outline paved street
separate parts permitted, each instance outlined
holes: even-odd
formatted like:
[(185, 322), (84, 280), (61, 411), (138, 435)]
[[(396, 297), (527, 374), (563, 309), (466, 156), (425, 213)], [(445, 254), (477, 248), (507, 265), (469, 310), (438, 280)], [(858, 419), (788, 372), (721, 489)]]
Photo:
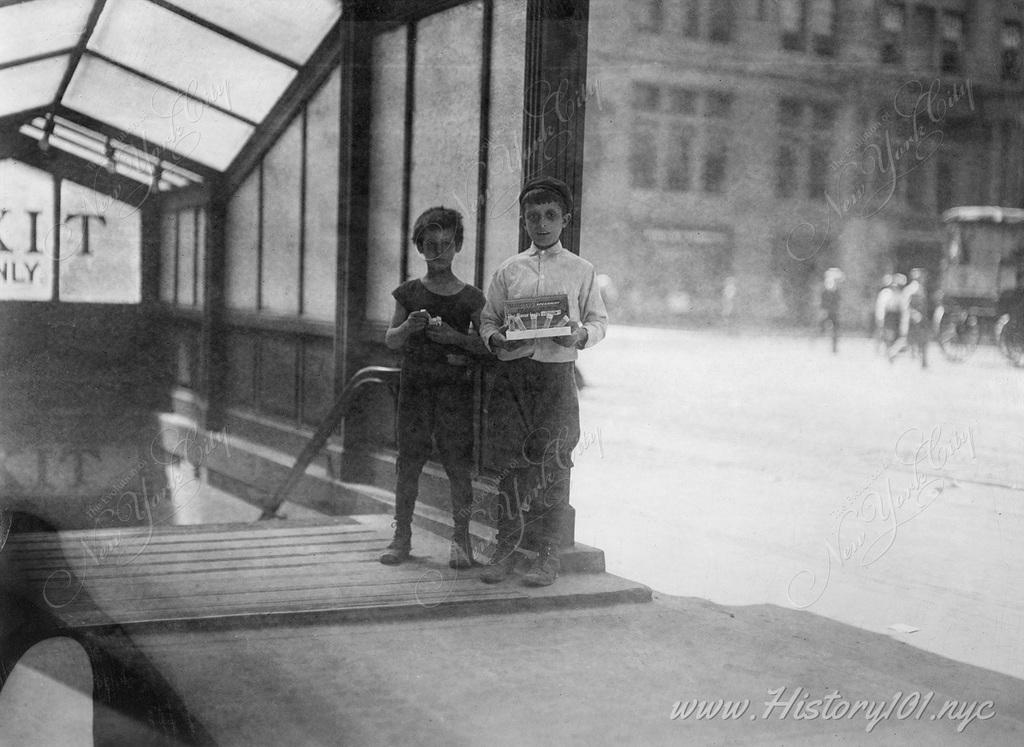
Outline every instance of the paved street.
[[(907, 356), (890, 365), (862, 338), (844, 340), (836, 357), (823, 340), (613, 327), (606, 341), (581, 355), (580, 364), (588, 385), (581, 396), (584, 437), (575, 455), (573, 502), (577, 510), (577, 539), (605, 550), (609, 571), (643, 582), (666, 594), (700, 597), (731, 605), (769, 603), (808, 611), (898, 639), (938, 654), (1024, 678), (1024, 421), (1024, 370), (1009, 367), (993, 347), (981, 348), (967, 364), (947, 363), (934, 345), (927, 371)], [(892, 625), (918, 629), (899, 633)]]

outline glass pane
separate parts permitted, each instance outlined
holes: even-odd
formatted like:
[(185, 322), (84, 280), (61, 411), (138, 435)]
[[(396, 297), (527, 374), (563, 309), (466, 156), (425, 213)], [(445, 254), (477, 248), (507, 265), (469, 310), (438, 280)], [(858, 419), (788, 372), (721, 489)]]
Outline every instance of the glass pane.
[(177, 258), (177, 213), (171, 212), (161, 215), (160, 273), (159, 297), (162, 302), (169, 303), (175, 303), (175, 289)]
[(822, 36), (831, 36), (833, 32), (834, 21), (835, 17), (835, 0), (811, 0), (809, 8), (808, 24), (810, 31), (814, 34)]
[(784, 32), (791, 33), (800, 33), (802, 30), (802, 4), (801, 0), (779, 0), (779, 18), (780, 24)]
[(801, 126), (803, 106), (801, 102), (796, 100), (787, 98), (779, 100), (779, 105), (777, 119), (780, 126), (790, 128), (796, 128)]
[[(479, 152), (482, 7), (474, 3), (431, 16), (420, 23), (417, 32), (417, 43), (410, 216), (410, 224), (425, 208), (442, 204), (462, 212), (465, 230), (462, 249), (455, 257), (451, 270), (463, 281), (473, 282), (476, 251), (476, 213)], [(422, 276), (426, 266), (410, 242), (406, 242), (410, 277)]]
[(834, 105), (825, 103), (816, 103), (811, 106), (812, 116), (812, 126), (818, 135), (823, 135), (834, 127), (836, 119), (836, 108)]
[(177, 281), (177, 305), (194, 306), (195, 292), (195, 218), (193, 209), (186, 209), (179, 212), (178, 221), (178, 258)]
[(673, 132), (668, 157), (666, 180), (666, 188), (675, 191), (685, 191), (689, 189), (691, 181), (691, 154), (696, 135), (691, 128), (684, 128), (677, 133)]
[[(145, 0), (108, 0), (89, 43), (88, 48), (206, 101), (255, 121), (261, 121), (295, 75), (295, 70)], [(203, 109), (201, 104), (192, 104), (189, 108)]]
[(144, 139), (155, 146), (169, 149), (220, 170), (225, 169), (254, 130), (237, 120), (176, 93), (86, 54), (75, 71), (63, 102), (67, 106)]
[(0, 116), (22, 112), (36, 107), (48, 105), (54, 100), (68, 63), (68, 56), (61, 56), (0, 70)]
[(518, 250), (519, 222), (518, 194), (522, 184), (523, 155), (522, 130), (524, 88), (522, 56), (525, 48), (526, 0), (504, 0), (494, 4), (491, 101), (488, 141), (488, 170), (484, 270), (482, 282), (486, 286), (499, 264)]
[(52, 288), (53, 222), (53, 179), (49, 174), (11, 160), (0, 161), (0, 279), (0, 300), (50, 300)]
[(309, 104), (307, 120), (307, 146), (306, 159), (307, 173), (305, 231), (304, 293), (303, 308), (306, 317), (332, 322), (335, 318), (335, 300), (338, 235), (338, 195), (340, 84), (340, 69), (336, 69)]
[(1017, 50), (1021, 45), (1021, 25), (1013, 22), (1005, 22), (1002, 27), (1001, 42), (1003, 49), (1010, 50)]
[(670, 96), (670, 106), (672, 112), (682, 114), (695, 114), (697, 95), (694, 91), (677, 88), (673, 88), (669, 90)]
[(60, 300), (69, 302), (138, 303), (141, 299), (141, 224), (139, 212), (132, 207), (65, 179), (61, 184), (61, 205), (64, 221), (61, 235)]
[(406, 28), (402, 27), (375, 37), (372, 64), (373, 88), (371, 106), (371, 125), (367, 297), (366, 315), (369, 320), (390, 321), (395, 305), (391, 292), (401, 280), (399, 252), (404, 250), (408, 238), (401, 236), (403, 155), (405, 103), (402, 93), (405, 89)]
[(90, 0), (36, 0), (7, 6), (0, 9), (0, 64), (70, 48), (76, 45), (85, 27), (89, 11), (94, 3)]
[(259, 214), (259, 171), (255, 168), (231, 198), (227, 209), (226, 242), (225, 292), (226, 304), (229, 308), (256, 310), (256, 291), (258, 279), (258, 226), (256, 218)]
[(243, 4), (236, 0), (174, 0), (173, 4), (300, 64), (305, 62), (341, 14), (341, 0), (290, 0), (286, 3), (275, 0), (249, 0)]
[(299, 226), (301, 218), (301, 118), (295, 118), (264, 159), (263, 256), (261, 277), (262, 297), (262, 309), (277, 314), (298, 315)]
[(733, 98), (732, 94), (721, 92), (707, 92), (706, 116), (714, 118), (729, 118), (731, 110)]
[(635, 83), (633, 90), (633, 105), (640, 110), (657, 112), (660, 108), (660, 90), (657, 85), (642, 83)]
[(631, 180), (634, 187), (645, 188), (653, 188), (657, 186), (658, 153), (657, 148), (657, 131), (654, 125), (650, 123), (640, 123), (633, 129), (630, 159)]
[(892, 33), (897, 33), (901, 32), (904, 24), (904, 10), (902, 5), (894, 4), (890, 3), (882, 7), (882, 28), (886, 31)]
[(958, 13), (943, 13), (942, 20), (942, 33), (944, 41), (959, 42), (963, 36), (963, 16)]
[(196, 292), (195, 307), (200, 308), (204, 307), (205, 289), (206, 219), (205, 208), (196, 208), (197, 232), (196, 275), (197, 282), (196, 285), (197, 290)]

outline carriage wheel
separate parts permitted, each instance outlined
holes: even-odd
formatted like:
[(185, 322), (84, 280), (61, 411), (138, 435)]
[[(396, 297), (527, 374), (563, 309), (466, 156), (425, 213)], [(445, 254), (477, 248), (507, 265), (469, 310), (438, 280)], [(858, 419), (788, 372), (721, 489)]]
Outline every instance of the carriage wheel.
[(939, 329), (938, 342), (946, 358), (952, 362), (962, 362), (972, 354), (977, 347), (980, 337), (980, 331), (976, 317), (972, 316), (961, 317), (957, 314), (943, 315)]
[(1013, 365), (1019, 367), (1024, 367), (1024, 327), (1019, 320), (1011, 320), (1002, 327), (999, 336), (999, 342), (1000, 348)]

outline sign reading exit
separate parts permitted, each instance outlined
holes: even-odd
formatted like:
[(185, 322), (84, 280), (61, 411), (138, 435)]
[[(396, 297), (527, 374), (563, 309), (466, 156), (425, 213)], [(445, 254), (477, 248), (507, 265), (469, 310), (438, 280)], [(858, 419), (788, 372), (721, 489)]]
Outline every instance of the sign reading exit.
[[(55, 227), (43, 224), (41, 210), (16, 210), (0, 207), (0, 299), (45, 300), (50, 299), (52, 262), (56, 252)], [(65, 259), (78, 255), (89, 256), (93, 250), (90, 241), (90, 226), (106, 225), (106, 216), (96, 213), (68, 213), (61, 225), (60, 256)]]

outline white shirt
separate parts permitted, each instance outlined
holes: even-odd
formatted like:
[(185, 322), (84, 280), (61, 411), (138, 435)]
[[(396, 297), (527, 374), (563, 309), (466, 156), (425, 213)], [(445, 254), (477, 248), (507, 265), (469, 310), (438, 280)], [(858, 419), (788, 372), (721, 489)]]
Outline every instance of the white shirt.
[[(486, 303), (481, 315), (481, 337), (488, 346), (490, 337), (502, 328), (504, 317), (504, 302), (508, 300), (550, 295), (565, 294), (569, 302), (569, 319), (583, 324), (588, 335), (585, 347), (592, 347), (605, 337), (608, 319), (594, 269), (590, 262), (568, 251), (558, 242), (547, 249), (540, 249), (534, 244), (527, 250), (504, 261), (494, 274), (486, 291)], [(510, 360), (529, 357), (542, 362), (569, 362), (577, 359), (576, 347), (564, 347), (546, 337), (533, 340), (528, 340), (514, 350), (496, 350), (499, 360)]]

